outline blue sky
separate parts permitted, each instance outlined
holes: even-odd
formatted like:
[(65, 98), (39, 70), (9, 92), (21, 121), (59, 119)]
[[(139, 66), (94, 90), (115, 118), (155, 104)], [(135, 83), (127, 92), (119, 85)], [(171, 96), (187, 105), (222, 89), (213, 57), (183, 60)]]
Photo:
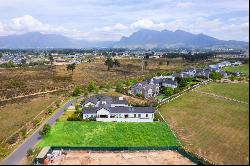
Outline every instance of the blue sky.
[(221, 39), (228, 40), (236, 40), (249, 41), (249, 0), (0, 0), (0, 36), (4, 36), (14, 34), (20, 34), (37, 31), (47, 34), (59, 34), (78, 39), (97, 40), (101, 41), (112, 40), (118, 40), (123, 36), (128, 36), (134, 32), (142, 28), (158, 30), (168, 29), (174, 31), (178, 29), (188, 31), (195, 34), (202, 33)]

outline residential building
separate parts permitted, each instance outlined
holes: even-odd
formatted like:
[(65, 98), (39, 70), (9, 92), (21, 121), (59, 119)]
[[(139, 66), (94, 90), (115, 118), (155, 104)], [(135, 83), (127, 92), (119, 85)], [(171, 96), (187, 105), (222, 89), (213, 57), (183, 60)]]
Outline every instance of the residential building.
[[(95, 118), (97, 120), (95, 121), (110, 122), (153, 122), (155, 110), (151, 107), (133, 107), (128, 105), (128, 102), (121, 97), (118, 98), (110, 101), (110, 97), (104, 96), (96, 96), (98, 97), (93, 97), (88, 99), (84, 102), (82, 103), (83, 107), (83, 119)], [(89, 103), (92, 103), (96, 105), (85, 105)]]

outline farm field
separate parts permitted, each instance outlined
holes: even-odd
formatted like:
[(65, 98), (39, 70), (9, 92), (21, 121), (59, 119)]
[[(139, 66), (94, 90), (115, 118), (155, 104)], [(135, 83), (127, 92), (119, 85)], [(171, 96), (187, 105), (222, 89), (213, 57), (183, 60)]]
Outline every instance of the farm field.
[(178, 146), (180, 145), (177, 139), (176, 139), (166, 123), (157, 122), (149, 123), (116, 123), (94, 122), (86, 122), (76, 121), (74, 122), (57, 122), (52, 128), (51, 132), (42, 139), (38, 144), (39, 147), (50, 146), (108, 146), (112, 147), (127, 146)]
[(162, 105), (159, 109), (161, 113), (168, 122), (171, 128), (173, 129), (181, 143), (191, 151), (208, 159), (217, 164), (249, 164), (249, 113), (248, 105), (222, 99), (215, 98), (197, 93), (191, 91), (176, 99), (166, 104)]
[(197, 90), (210, 93), (213, 93), (217, 95), (224, 96), (229, 98), (236, 99), (241, 101), (248, 102), (249, 100), (249, 84), (247, 83), (212, 83), (205, 85), (201, 87), (197, 88)]
[(249, 64), (244, 64), (240, 66), (236, 66), (232, 67), (234, 66), (230, 67), (226, 67), (222, 69), (225, 71), (234, 72), (234, 71), (238, 71), (244, 74), (249, 75)]

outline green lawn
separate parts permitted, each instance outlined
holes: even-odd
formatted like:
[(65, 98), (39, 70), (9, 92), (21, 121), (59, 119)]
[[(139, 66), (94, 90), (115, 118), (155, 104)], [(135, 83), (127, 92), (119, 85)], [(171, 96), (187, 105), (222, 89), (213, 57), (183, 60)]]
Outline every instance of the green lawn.
[(249, 151), (249, 112), (248, 105), (226, 100), (215, 98), (190, 91), (182, 96), (158, 108), (176, 134), (177, 138), (181, 141), (182, 144), (193, 152), (205, 157), (210, 160), (218, 164), (249, 164), (249, 157), (248, 159)]
[(161, 100), (167, 97), (165, 96), (167, 95), (161, 94), (160, 94), (154, 98), (157, 100)]
[(117, 123), (113, 122), (109, 123), (101, 122), (84, 122), (77, 121), (73, 122), (57, 122), (52, 128), (51, 132), (41, 140), (38, 144), (39, 147), (50, 146), (109, 146), (113, 147), (126, 146), (176, 146), (180, 145), (178, 140), (175, 137), (169, 128), (166, 123), (157, 122), (139, 123)]
[(226, 71), (233, 72), (234, 71), (238, 71), (247, 75), (249, 75), (249, 64), (244, 64), (240, 66), (238, 66), (224, 67), (223, 70)]
[(248, 102), (249, 98), (249, 84), (247, 83), (210, 83), (208, 84), (196, 89), (205, 92), (213, 93), (218, 95), (227, 97), (235, 99), (242, 101)]

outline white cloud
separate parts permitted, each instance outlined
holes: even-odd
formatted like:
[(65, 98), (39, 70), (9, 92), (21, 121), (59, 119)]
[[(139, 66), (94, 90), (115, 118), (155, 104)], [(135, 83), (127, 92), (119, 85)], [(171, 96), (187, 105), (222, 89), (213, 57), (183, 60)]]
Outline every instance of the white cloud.
[(113, 26), (105, 26), (102, 28), (96, 28), (97, 31), (103, 31), (107, 32), (118, 31), (127, 29), (128, 27), (122, 24), (118, 23)]
[(155, 23), (151, 20), (147, 19), (141, 19), (131, 24), (130, 27), (133, 29), (138, 29), (142, 28), (149, 29), (154, 29), (159, 30), (164, 28), (165, 27), (165, 23)]
[(18, 17), (11, 19), (8, 23), (4, 24), (0, 24), (0, 34), (1, 36), (15, 34), (21, 34), (29, 32), (39, 32), (47, 34), (61, 34), (69, 37), (76, 38), (80, 39), (88, 36), (88, 33), (82, 32), (76, 29), (68, 29), (61, 26), (54, 26), (44, 23), (41, 22), (35, 18), (30, 15), (23, 15), (25, 16)]

